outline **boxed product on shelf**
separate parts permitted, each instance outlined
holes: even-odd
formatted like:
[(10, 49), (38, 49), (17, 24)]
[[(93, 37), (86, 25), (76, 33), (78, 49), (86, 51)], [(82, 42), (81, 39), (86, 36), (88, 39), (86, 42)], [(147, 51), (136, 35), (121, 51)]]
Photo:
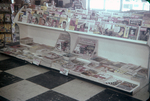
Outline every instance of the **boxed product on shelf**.
[(33, 38), (27, 37), (23, 38), (20, 40), (20, 43), (25, 44), (32, 44), (33, 42)]
[(5, 32), (11, 32), (12, 31), (11, 26), (11, 24), (5, 24)]
[(0, 32), (5, 32), (5, 29), (4, 24), (0, 24)]
[(4, 46), (4, 34), (0, 34), (0, 47), (3, 46)]
[(11, 15), (9, 14), (5, 14), (5, 22), (11, 22)]
[(8, 43), (12, 42), (12, 34), (5, 34), (5, 42)]
[(10, 12), (10, 5), (8, 4), (3, 4), (3, 11), (6, 12)]
[(0, 22), (4, 22), (4, 14), (0, 14)]

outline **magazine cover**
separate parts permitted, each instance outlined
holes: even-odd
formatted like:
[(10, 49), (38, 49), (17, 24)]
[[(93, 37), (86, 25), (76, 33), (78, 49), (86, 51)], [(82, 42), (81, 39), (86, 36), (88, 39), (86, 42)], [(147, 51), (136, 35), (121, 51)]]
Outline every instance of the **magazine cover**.
[(12, 42), (12, 35), (10, 34), (5, 34), (5, 42), (8, 43)]
[(5, 32), (11, 32), (11, 24), (5, 24)]
[(94, 33), (95, 27), (96, 29), (95, 20), (87, 20), (87, 21), (86, 25), (87, 23), (89, 30), (88, 28), (88, 33)]
[(126, 25), (118, 24), (116, 24), (114, 28), (115, 35), (114, 33), (114, 35), (118, 37), (124, 37), (124, 36), (126, 32)]
[(32, 10), (28, 9), (30, 10), (27, 10), (27, 23), (32, 23), (32, 19), (33, 15), (32, 14)]
[(5, 14), (5, 22), (11, 22), (11, 18), (10, 14)]
[(0, 22), (4, 22), (4, 14), (0, 14)]
[(48, 11), (44, 11), (44, 13), (43, 17), (46, 19), (48, 16), (49, 18), (49, 12)]
[(137, 38), (138, 31), (138, 27), (131, 26), (129, 29), (128, 39), (131, 39), (136, 40)]
[(130, 19), (129, 24), (130, 25), (137, 26), (141, 26), (142, 24), (142, 20), (140, 19)]
[(0, 47), (3, 46), (4, 46), (4, 34), (0, 34)]
[(102, 34), (102, 29), (101, 22), (97, 21), (96, 23), (95, 21), (94, 29), (93, 33), (98, 34)]
[(89, 25), (88, 24), (86, 20), (78, 19), (77, 28), (76, 26), (75, 31), (88, 32)]
[(69, 30), (75, 30), (77, 26), (78, 22), (78, 19), (74, 18), (73, 17), (70, 21)]
[(129, 23), (129, 19), (119, 18), (117, 18), (116, 21), (116, 23), (128, 25)]
[(90, 20), (94, 20), (97, 21), (98, 20), (98, 16), (96, 14), (97, 12), (96, 11), (92, 11), (92, 13), (90, 15)]
[(85, 38), (79, 37), (77, 41), (76, 45), (73, 51), (73, 53), (80, 55), (84, 58), (88, 58), (93, 56), (93, 55), (96, 50), (97, 49), (95, 49), (97, 44), (97, 40)]
[(46, 21), (47, 20), (43, 17), (44, 13), (44, 12), (40, 10), (39, 12), (38, 10), (38, 13), (39, 23), (37, 24), (41, 25), (45, 25)]
[(150, 33), (150, 28), (141, 27), (140, 29), (140, 33), (138, 39), (139, 40), (148, 41)]
[(69, 44), (70, 38), (67, 34), (62, 34), (62, 32), (59, 36), (59, 37), (56, 44), (55, 49), (59, 51), (69, 52), (69, 47), (70, 49), (69, 45), (70, 46)]
[(39, 16), (39, 17), (43, 17), (44, 13), (44, 11), (40, 10), (38, 10), (37, 13)]
[(19, 13), (18, 21), (21, 21), (22, 23), (23, 15), (25, 13), (22, 12)]
[(37, 14), (37, 10), (33, 10), (35, 11), (32, 11), (32, 17), (33, 15), (32, 20), (32, 22), (30, 23), (34, 24), (38, 24), (39, 22), (39, 16), (41, 16)]
[(76, 72), (80, 72), (81, 73), (86, 71), (87, 69), (85, 67), (79, 66), (75, 66), (72, 70)]
[(133, 89), (136, 87), (138, 86), (135, 84), (124, 81), (125, 82), (123, 82), (116, 87), (118, 87), (128, 91), (134, 90)]
[(45, 25), (51, 27), (52, 26), (53, 18), (54, 17), (48, 17), (47, 16)]
[(59, 26), (59, 28), (65, 29), (67, 26), (67, 22), (68, 22), (67, 18), (60, 17)]
[(4, 24), (0, 24), (0, 32), (4, 32), (5, 31), (5, 27)]
[(59, 23), (60, 19), (59, 17), (53, 17), (52, 26), (53, 27), (59, 28), (57, 27), (59, 27)]
[[(114, 36), (118, 33), (114, 33), (115, 29), (115, 25), (111, 23), (104, 23), (100, 24), (103, 25), (103, 35)], [(118, 30), (118, 32), (119, 32), (119, 31)]]
[(27, 15), (23, 15), (22, 18), (22, 22), (27, 23)]
[(84, 66), (85, 64), (85, 63), (76, 59), (71, 60), (72, 63), (78, 66)]

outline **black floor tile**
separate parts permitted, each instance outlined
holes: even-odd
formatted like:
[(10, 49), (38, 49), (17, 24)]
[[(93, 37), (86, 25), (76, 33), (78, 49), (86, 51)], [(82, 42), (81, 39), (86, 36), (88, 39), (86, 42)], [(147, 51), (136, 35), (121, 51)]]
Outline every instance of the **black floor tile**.
[(3, 72), (1, 72), (0, 75), (0, 88), (11, 84), (14, 83), (15, 83), (19, 81), (24, 80), (20, 78), (7, 73)]
[(121, 93), (116, 92), (108, 89), (105, 90), (94, 96), (88, 100), (86, 101), (140, 101), (140, 100), (133, 98), (129, 96), (125, 95)]
[(13, 58), (9, 58), (11, 59), (8, 59), (0, 61), (0, 70), (4, 71), (10, 69), (20, 66), (27, 64), (23, 61), (18, 60)]
[(54, 91), (49, 91), (47, 92), (46, 92), (42, 94), (28, 100), (26, 101), (78, 101), (74, 99), (67, 96), (61, 94)]
[(1, 96), (0, 97), (0, 101), (10, 101), (5, 98)]
[(54, 88), (60, 85), (70, 81), (74, 79), (75, 78), (73, 78), (66, 76), (63, 75), (53, 71), (50, 71), (43, 74), (39, 75), (38, 75), (34, 77), (32, 77), (26, 80), (28, 80), (32, 82), (40, 85), (50, 89)]

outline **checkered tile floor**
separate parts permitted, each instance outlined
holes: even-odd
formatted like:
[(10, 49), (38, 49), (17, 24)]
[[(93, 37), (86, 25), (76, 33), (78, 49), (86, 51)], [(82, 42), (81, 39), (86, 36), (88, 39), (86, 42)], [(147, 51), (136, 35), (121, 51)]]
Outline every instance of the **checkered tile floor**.
[(53, 70), (44, 68), (42, 67), (35, 66), (13, 58), (0, 54), (0, 101), (141, 101), (141, 100), (145, 101), (149, 98), (148, 87), (148, 86), (145, 87), (133, 96), (131, 96), (112, 90), (93, 84), (93, 83), (74, 78), (75, 77), (69, 76), (64, 76)]

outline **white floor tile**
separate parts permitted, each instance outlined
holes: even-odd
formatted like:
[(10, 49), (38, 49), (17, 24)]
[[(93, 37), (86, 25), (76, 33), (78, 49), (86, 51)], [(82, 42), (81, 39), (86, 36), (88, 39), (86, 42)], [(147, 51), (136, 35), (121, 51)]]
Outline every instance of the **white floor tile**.
[(60, 93), (68, 96), (78, 100), (80, 101), (84, 101), (90, 98), (100, 92), (106, 89), (99, 86), (89, 83), (76, 79), (74, 80), (73, 80), (67, 83), (53, 89), (51, 90), (53, 90)]
[(10, 58), (4, 55), (0, 54), (0, 61), (7, 59), (8, 59)]
[(19, 67), (15, 68), (5, 71), (6, 72), (19, 77), (25, 79), (38, 75), (49, 71), (49, 70), (44, 68), (29, 64), (27, 65), (26, 65)]
[(140, 90), (134, 95), (132, 96), (135, 98), (139, 99), (143, 101), (145, 101), (149, 98), (148, 85), (146, 86)]
[(7, 86), (0, 89), (0, 95), (6, 98), (11, 101), (24, 101), (31, 98), (43, 93), (49, 90), (49, 89), (46, 88), (41, 86), (25, 80), (18, 82)]

